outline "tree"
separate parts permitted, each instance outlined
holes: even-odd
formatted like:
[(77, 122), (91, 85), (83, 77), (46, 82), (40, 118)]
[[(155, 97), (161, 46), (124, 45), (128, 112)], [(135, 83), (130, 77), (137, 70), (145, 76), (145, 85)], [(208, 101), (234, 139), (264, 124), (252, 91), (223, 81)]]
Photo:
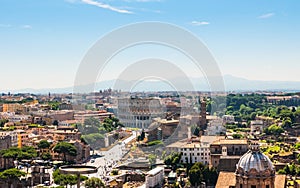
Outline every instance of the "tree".
[(165, 157), (164, 162), (166, 165), (171, 165), (174, 171), (175, 169), (176, 171), (177, 165), (177, 163), (178, 165), (181, 159), (181, 155), (183, 154), (179, 153), (173, 152), (171, 154)]
[(277, 136), (284, 132), (284, 129), (281, 127), (275, 124), (271, 125), (263, 131), (265, 132), (265, 133), (269, 135), (277, 135)]
[(91, 118), (86, 118), (84, 121), (84, 125), (89, 125), (94, 126), (99, 128), (100, 126), (101, 125), (99, 120), (93, 117), (89, 117)]
[(48, 104), (51, 108), (51, 110), (58, 110), (59, 108), (60, 102), (54, 101), (50, 101), (52, 102), (48, 102)]
[(200, 174), (201, 176), (200, 171), (200, 169), (198, 169), (194, 168), (196, 169), (191, 169), (189, 172), (189, 177), (190, 183), (194, 186), (200, 185), (201, 181), (200, 180)]
[(203, 168), (204, 167), (202, 163), (195, 163), (192, 167), (189, 172), (189, 177), (190, 183), (194, 186), (200, 185), (201, 182), (203, 178), (202, 179), (202, 174), (201, 172)]
[(205, 166), (203, 169), (202, 173), (203, 175), (203, 181), (205, 181), (206, 185), (215, 185), (217, 183), (218, 175), (217, 171), (216, 169), (212, 167), (212, 168), (207, 167), (209, 166)]
[(217, 172), (215, 168), (210, 168), (207, 166), (206, 166), (199, 162), (196, 162), (191, 168), (189, 172), (189, 179), (191, 184), (194, 185), (200, 185), (201, 182), (205, 182), (207, 186), (208, 185), (215, 185), (217, 181), (218, 176)]
[(253, 120), (255, 120), (257, 113), (256, 112), (252, 112), (250, 115), (250, 119)]
[(60, 142), (54, 147), (54, 151), (58, 153), (63, 154), (63, 160), (66, 161), (66, 155), (75, 156), (77, 155), (77, 150), (75, 146), (69, 143), (65, 142)]
[(5, 158), (12, 158), (20, 160), (25, 159), (32, 159), (36, 157), (37, 156), (37, 152), (36, 151), (33, 147), (29, 146), (24, 146), (21, 148), (13, 147), (3, 150), (0, 151), (0, 155)]
[(47, 152), (48, 153), (43, 153), (41, 156), (42, 159), (45, 160), (51, 160), (52, 158), (51, 154)]
[(286, 118), (282, 121), (282, 127), (287, 128), (292, 126), (292, 122), (291, 118), (288, 117)]
[(54, 120), (52, 124), (57, 126), (59, 124), (58, 120)]
[(199, 136), (200, 130), (200, 128), (196, 125), (192, 125), (191, 127), (191, 131), (193, 134), (194, 135)]
[(45, 149), (50, 147), (50, 143), (46, 140), (41, 140), (38, 144), (38, 148), (41, 149)]
[(11, 187), (14, 181), (19, 180), (19, 178), (26, 175), (26, 173), (19, 170), (15, 168), (10, 168), (12, 169), (8, 169), (2, 172), (0, 172), (0, 177), (1, 181), (6, 181), (8, 183), (8, 187)]
[(233, 135), (234, 140), (235, 139), (239, 139), (243, 137), (241, 134), (236, 134), (238, 133), (234, 134)]
[[(19, 155), (19, 159), (21, 160), (22, 159), (32, 159), (36, 157), (37, 157), (37, 152), (35, 148), (31, 146), (24, 146), (20, 148), (21, 150), (21, 155)], [(23, 153), (23, 158), (22, 156)]]
[(141, 136), (140, 138), (142, 142), (143, 141), (145, 137), (145, 133), (143, 129), (142, 131)]
[(115, 169), (111, 171), (111, 174), (115, 176), (116, 175), (118, 175), (119, 171), (116, 169)]
[(9, 121), (6, 119), (1, 119), (0, 122), (0, 127), (4, 127), (4, 125)]
[[(296, 142), (298, 143), (295, 143), (293, 147), (297, 150), (300, 148), (300, 142)], [(299, 156), (300, 158), (300, 155)]]
[(58, 171), (60, 170), (55, 170), (53, 173), (53, 175), (54, 183), (62, 186), (73, 185), (75, 185), (77, 182), (77, 176), (68, 174), (62, 174)]
[(8, 179), (6, 178), (11, 179), (20, 178), (21, 176), (25, 176), (26, 174), (26, 173), (19, 170), (15, 168), (10, 168), (12, 169), (8, 169), (2, 172), (0, 172), (0, 178), (4, 179)]
[(151, 169), (152, 167), (156, 162), (156, 158), (157, 156), (153, 154), (150, 154), (149, 153), (148, 158), (150, 165)]
[(119, 121), (119, 119), (111, 116), (109, 117), (104, 119), (103, 124), (102, 124), (105, 129), (108, 132), (112, 132), (110, 131), (114, 130), (120, 126), (120, 127), (124, 127), (123, 126)]
[(93, 178), (88, 178), (90, 179), (86, 180), (85, 185), (86, 188), (104, 188), (105, 186), (105, 185), (102, 181), (101, 179), (95, 177), (91, 177)]

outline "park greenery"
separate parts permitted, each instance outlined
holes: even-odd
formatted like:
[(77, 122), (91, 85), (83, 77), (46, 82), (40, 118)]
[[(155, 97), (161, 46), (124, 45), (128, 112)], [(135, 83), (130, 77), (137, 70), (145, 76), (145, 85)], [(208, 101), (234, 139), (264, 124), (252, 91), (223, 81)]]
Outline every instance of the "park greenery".
[(218, 175), (218, 174), (215, 168), (208, 168), (210, 167), (199, 162), (198, 162), (194, 164), (189, 171), (189, 177), (190, 183), (194, 186), (200, 186), (202, 182), (205, 182), (206, 185), (215, 185), (217, 181)]
[(102, 181), (101, 179), (94, 177), (93, 177), (89, 178), (89, 179), (85, 181), (85, 187), (88, 188), (104, 188), (105, 186), (105, 185)]
[(150, 154), (149, 153), (148, 158), (150, 165), (151, 169), (153, 166), (154, 165), (156, 164), (156, 160), (157, 156), (154, 154)]
[(175, 170), (176, 170), (179, 163), (180, 163), (181, 157), (182, 154), (177, 152), (172, 152), (171, 154), (167, 155), (164, 159), (164, 164), (169, 165), (171, 165), (174, 171)]
[(60, 142), (57, 144), (56, 145), (53, 150), (58, 153), (62, 154), (63, 156), (63, 161), (67, 161), (67, 155), (74, 156), (78, 155), (77, 154), (77, 150), (75, 146), (67, 142)]
[(0, 99), (0, 104), (5, 104), (3, 103), (8, 104), (18, 104), (16, 103), (21, 104), (22, 104), (30, 102), (32, 102), (35, 100), (33, 99), (34, 98), (28, 97), (21, 100), (17, 101), (6, 100), (4, 99)]
[[(217, 170), (214, 168), (210, 168), (209, 166), (202, 164), (204, 163), (196, 162), (198, 163), (190, 164), (185, 164), (185, 165), (187, 169), (190, 183), (194, 186), (200, 186), (201, 183), (204, 182), (208, 185), (215, 185), (217, 181), (218, 175)], [(172, 171), (176, 171), (182, 167), (182, 164), (180, 164), (181, 156), (183, 154), (176, 152), (172, 152), (171, 154), (167, 155), (164, 159), (164, 164), (172, 166)]]
[(207, 111), (210, 112), (212, 111), (215, 115), (220, 115), (220, 116), (225, 114), (229, 115), (233, 115), (235, 117), (235, 121), (240, 122), (254, 120), (258, 116), (263, 116), (281, 120), (283, 123), (283, 127), (287, 126), (291, 126), (296, 123), (299, 123), (300, 119), (300, 109), (294, 107), (300, 105), (296, 100), (293, 104), (293, 101), (287, 103), (271, 104), (267, 102), (266, 95), (261, 94), (257, 94), (251, 93), (253, 94), (229, 94), (225, 97), (220, 96), (213, 98), (207, 98)]
[[(77, 176), (75, 175), (66, 174), (62, 174), (58, 171), (60, 170), (55, 170), (53, 173), (53, 175), (54, 183), (62, 186), (73, 185), (75, 185), (77, 182)], [(88, 178), (86, 176), (82, 176), (82, 174), (80, 177), (80, 181), (86, 181)]]
[(268, 135), (273, 135), (278, 136), (285, 131), (284, 130), (281, 126), (278, 126), (277, 124), (273, 124), (268, 127), (264, 129), (264, 132)]
[(282, 170), (281, 168), (278, 172), (278, 174), (283, 174), (295, 176), (300, 176), (300, 166), (297, 165), (293, 163), (288, 165), (286, 165)]
[(104, 134), (111, 131), (115, 130), (119, 127), (123, 127), (123, 125), (118, 121), (120, 120), (116, 118), (111, 116), (110, 117), (103, 119), (105, 120), (101, 123), (98, 119), (92, 117), (88, 118), (85, 119), (83, 124), (77, 124), (76, 126), (82, 134), (82, 138), (86, 143), (90, 144), (91, 148), (96, 149), (100, 149), (98, 148), (104, 147)]
[(38, 148), (41, 149), (45, 149), (50, 147), (50, 143), (46, 140), (41, 140), (38, 144)]
[(153, 140), (155, 141), (151, 141), (147, 143), (148, 146), (161, 145), (165, 144), (162, 142), (164, 141), (158, 140)]
[(272, 159), (274, 155), (284, 156), (287, 155), (291, 154), (294, 150), (295, 152), (295, 147), (287, 143), (280, 142), (276, 142), (274, 143), (270, 143), (265, 146), (260, 147), (260, 149), (263, 153), (267, 155)]
[(28, 159), (32, 159), (36, 157), (37, 157), (37, 153), (35, 149), (36, 148), (34, 148), (30, 146), (23, 146), (22, 148), (12, 147), (0, 151), (0, 155), (4, 158), (11, 158), (19, 160)]
[(59, 108), (60, 102), (54, 101), (49, 101), (48, 104), (50, 106), (51, 110), (59, 110)]
[(1, 119), (0, 122), (0, 127), (4, 127), (4, 125), (9, 121), (6, 119)]
[(11, 169), (7, 169), (2, 172), (0, 172), (0, 181), (3, 182), (7, 183), (7, 187), (13, 187), (13, 184), (17, 181), (15, 180), (19, 180), (19, 178), (26, 175), (26, 173), (19, 170), (15, 168), (9, 168)]

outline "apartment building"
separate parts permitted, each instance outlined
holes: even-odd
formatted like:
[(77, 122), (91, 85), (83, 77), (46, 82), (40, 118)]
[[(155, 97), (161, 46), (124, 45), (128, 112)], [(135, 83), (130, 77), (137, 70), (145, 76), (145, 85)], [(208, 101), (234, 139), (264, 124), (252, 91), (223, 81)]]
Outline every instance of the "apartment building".
[(160, 167), (157, 167), (151, 170), (146, 173), (145, 183), (146, 187), (147, 188), (162, 187), (164, 178), (164, 168)]
[(11, 142), (11, 146), (16, 147), (18, 146), (18, 135), (17, 131), (0, 131), (0, 137), (6, 136), (10, 136)]
[(234, 160), (248, 151), (248, 144), (246, 139), (220, 139), (215, 141), (210, 145), (210, 149), (211, 165), (214, 167), (219, 167), (220, 161), (223, 157), (225, 160), (225, 158), (229, 159), (230, 157)]

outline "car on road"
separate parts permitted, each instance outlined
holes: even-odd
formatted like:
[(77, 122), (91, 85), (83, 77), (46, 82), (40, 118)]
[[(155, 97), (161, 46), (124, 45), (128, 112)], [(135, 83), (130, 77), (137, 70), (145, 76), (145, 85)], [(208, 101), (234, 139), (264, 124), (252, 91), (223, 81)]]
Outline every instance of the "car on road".
[(95, 161), (95, 159), (91, 159), (91, 163), (94, 163)]

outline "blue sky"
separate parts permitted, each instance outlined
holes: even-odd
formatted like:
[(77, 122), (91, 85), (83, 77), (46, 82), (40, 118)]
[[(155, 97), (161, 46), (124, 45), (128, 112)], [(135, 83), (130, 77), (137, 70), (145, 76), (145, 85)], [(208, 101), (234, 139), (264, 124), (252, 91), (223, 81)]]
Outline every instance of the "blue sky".
[[(1, 90), (10, 90), (24, 88), (43, 88), (64, 87), (73, 85), (76, 72), (81, 61), (87, 51), (101, 37), (113, 30), (127, 24), (146, 21), (160, 21), (177, 25), (190, 31), (200, 38), (208, 47), (216, 59), (223, 74), (229, 74), (249, 79), (262, 80), (283, 80), (300, 81), (298, 70), (300, 70), (300, 12), (300, 2), (296, 0), (279, 1), (261, 0), (249, 0), (245, 1), (233, 0), (121, 0), (0, 0), (0, 50), (1, 80), (0, 84)], [(103, 79), (113, 79), (116, 74), (109, 75)], [(126, 60), (125, 54), (121, 57)], [(193, 77), (198, 76), (192, 73)]]

